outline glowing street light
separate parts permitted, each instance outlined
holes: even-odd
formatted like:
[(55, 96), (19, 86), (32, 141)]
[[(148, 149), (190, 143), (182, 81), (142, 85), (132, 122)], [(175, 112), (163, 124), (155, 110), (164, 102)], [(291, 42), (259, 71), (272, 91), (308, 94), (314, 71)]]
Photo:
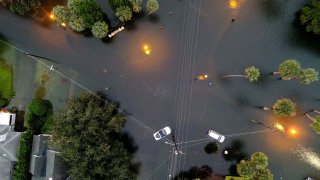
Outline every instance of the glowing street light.
[(196, 80), (202, 80), (200, 81), (207, 79), (208, 77), (208, 75), (206, 74), (202, 75), (197, 76)]
[(148, 45), (144, 45), (143, 48), (143, 50), (146, 55), (150, 55), (151, 54), (151, 50), (149, 46)]
[(238, 0), (230, 0), (229, 2), (229, 6), (231, 9), (235, 9), (239, 7), (239, 5), (237, 1)]
[(292, 128), (292, 129), (289, 130), (289, 133), (292, 135), (296, 135), (297, 134), (297, 130)]
[(53, 13), (52, 13), (49, 15), (50, 19), (55, 20), (55, 17)]
[(64, 22), (62, 23), (61, 24), (62, 27), (66, 27), (66, 25)]

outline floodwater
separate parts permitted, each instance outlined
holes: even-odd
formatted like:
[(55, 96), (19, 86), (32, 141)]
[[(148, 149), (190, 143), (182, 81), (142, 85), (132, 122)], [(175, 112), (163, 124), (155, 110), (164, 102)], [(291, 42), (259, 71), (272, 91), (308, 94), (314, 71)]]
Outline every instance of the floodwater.
[[(57, 28), (54, 24), (43, 26), (33, 20), (17, 17), (1, 9), (0, 14), (0, 22), (5, 25), (0, 27), (0, 31), (5, 38), (23, 50), (56, 60), (62, 66), (74, 69), (79, 75), (92, 80), (97, 86), (84, 85), (88, 89), (105, 91), (109, 97), (120, 102), (120, 107), (131, 114), (125, 129), (132, 135), (138, 148), (135, 160), (141, 163), (139, 179), (164, 179), (175, 176), (178, 172), (189, 169), (193, 166), (209, 165), (216, 174), (229, 175), (229, 169), (237, 161), (225, 161), (222, 155), (222, 151), (236, 141), (238, 150), (244, 158), (257, 151), (264, 152), (269, 158), (269, 168), (276, 179), (302, 179), (308, 176), (320, 178), (318, 165), (314, 165), (315, 161), (308, 161), (308, 157), (318, 157), (320, 141), (309, 125), (310, 121), (303, 115), (307, 110), (319, 108), (318, 82), (307, 86), (295, 81), (280, 81), (269, 73), (276, 70), (278, 66), (283, 60), (294, 58), (298, 60), (304, 68), (310, 67), (320, 70), (318, 39), (306, 35), (297, 24), (296, 12), (309, 1), (295, 0), (239, 0), (236, 9), (230, 8), (227, 0), (160, 0), (160, 9), (157, 17), (142, 16), (129, 29), (120, 33), (107, 43)], [(274, 117), (271, 112), (258, 109), (257, 106), (271, 106), (280, 97), (289, 98), (297, 104), (298, 108), (297, 116), (293, 118), (281, 119)], [(208, 141), (206, 135), (208, 128), (227, 136), (225, 142), (221, 144), (219, 153), (213, 157), (205, 154), (204, 147)], [(175, 156), (173, 146), (162, 141), (154, 141), (152, 132), (168, 125), (172, 128), (181, 154)], [(260, 82), (251, 85), (245, 78), (235, 78), (221, 79), (221, 76), (228, 74), (242, 74), (245, 68), (253, 65), (261, 69), (262, 77)], [(255, 120), (269, 126), (276, 122), (280, 122), (288, 128), (296, 128), (298, 133), (294, 136), (269, 131), (263, 126), (254, 123), (250, 120)], [(195, 81), (195, 76), (208, 74), (207, 80)], [(143, 49), (144, 44), (151, 48), (150, 56), (143, 53)], [(110, 87), (107, 91), (104, 87)]]

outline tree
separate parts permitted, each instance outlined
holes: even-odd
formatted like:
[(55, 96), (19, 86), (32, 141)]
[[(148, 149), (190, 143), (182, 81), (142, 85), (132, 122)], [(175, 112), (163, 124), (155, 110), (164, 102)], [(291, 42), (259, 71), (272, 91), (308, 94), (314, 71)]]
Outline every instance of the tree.
[(272, 108), (275, 115), (280, 117), (295, 116), (296, 114), (296, 105), (289, 99), (282, 98), (282, 99), (277, 100), (275, 104), (273, 106), (273, 108)]
[(264, 153), (260, 152), (257, 152), (253, 154), (249, 160), (241, 160), (239, 164), (237, 164), (237, 171), (240, 176), (246, 178), (257, 180), (272, 180), (273, 178), (273, 176), (268, 168), (268, 159), (266, 155)]
[(159, 8), (159, 4), (157, 0), (148, 0), (146, 4), (147, 10), (149, 13), (150, 14), (152, 14), (156, 12)]
[(54, 116), (51, 142), (63, 159), (68, 165), (70, 168), (69, 174), (75, 179), (135, 179), (136, 174), (132, 172), (130, 168), (133, 155), (126, 147), (122, 139), (123, 136), (121, 131), (126, 121), (126, 117), (123, 113), (118, 112), (116, 106), (105, 100), (100, 96), (95, 95), (88, 93), (84, 93), (77, 97), (71, 98), (66, 105), (65, 109), (58, 114)]
[(142, 8), (141, 7), (142, 0), (129, 0), (131, 4), (133, 12), (138, 13), (140, 12)]
[(128, 1), (130, 0), (108, 0), (110, 8), (114, 11), (118, 8), (124, 6), (129, 6), (131, 2)]
[(28, 108), (30, 112), (38, 116), (42, 116), (45, 115), (48, 109), (47, 105), (45, 101), (40, 99), (33, 99), (29, 105)]
[(251, 157), (251, 160), (255, 165), (257, 167), (260, 169), (266, 168), (268, 165), (268, 158), (264, 153), (260, 152), (258, 152), (254, 153)]
[(26, 3), (22, 1), (23, 2), (16, 2), (11, 4), (10, 6), (10, 10), (14, 13), (21, 15), (25, 15), (27, 12), (31, 10), (31, 8), (26, 4), (28, 3)]
[(318, 0), (312, 0), (311, 5), (307, 6), (304, 6), (302, 9), (300, 17), (300, 21), (302, 25), (306, 26), (306, 30), (307, 32), (311, 32), (315, 34), (320, 34), (320, 13), (319, 15), (320, 9), (320, 1)]
[[(312, 121), (312, 123), (308, 125), (311, 127), (312, 127), (315, 132), (315, 133), (320, 134), (320, 117), (319, 115), (312, 117), (307, 113), (304, 114)], [(314, 111), (312, 112), (316, 112), (318, 115), (320, 112), (318, 111), (312, 110)]]
[(73, 18), (71, 21), (76, 24), (76, 23), (80, 23), (76, 25), (90, 29), (93, 25), (95, 22), (104, 20), (103, 19), (103, 15), (102, 11), (100, 7), (96, 2), (95, 0), (73, 0), (71, 4), (70, 2), (70, 9), (71, 17)]
[(58, 5), (54, 7), (52, 11), (53, 15), (54, 15), (55, 19), (59, 24), (68, 22), (70, 17), (70, 13), (68, 8), (64, 6), (62, 6)]
[(306, 84), (307, 85), (313, 82), (318, 81), (318, 73), (315, 69), (311, 68), (306, 68), (308, 69), (303, 69), (300, 74), (299, 77), (299, 79), (302, 84)]
[(237, 170), (238, 174), (242, 177), (244, 177), (248, 178), (253, 179), (253, 176), (255, 172), (255, 168), (253, 163), (251, 161), (241, 160), (239, 164), (237, 166)]
[(121, 22), (123, 22), (131, 20), (132, 16), (132, 11), (130, 7), (128, 6), (123, 6), (116, 9), (116, 11), (115, 15), (116, 15)]
[(85, 26), (83, 19), (74, 15), (71, 15), (69, 23), (70, 27), (75, 31), (80, 32), (84, 30), (85, 30), (86, 27)]
[(254, 66), (250, 66), (252, 67), (247, 67), (245, 70), (243, 75), (227, 75), (222, 77), (222, 78), (233, 77), (242, 77), (247, 78), (250, 82), (254, 82), (258, 81), (259, 77), (260, 77), (260, 73), (259, 69)]
[(280, 74), (283, 80), (288, 80), (296, 78), (300, 75), (301, 69), (299, 62), (293, 59), (288, 59), (290, 60), (286, 60), (281, 64), (279, 66), (279, 71), (277, 72), (273, 72), (273, 74)]
[(98, 21), (100, 22), (96, 22), (92, 27), (92, 30), (91, 31), (94, 36), (100, 39), (106, 37), (108, 34), (108, 27), (107, 23), (106, 23), (103, 21)]

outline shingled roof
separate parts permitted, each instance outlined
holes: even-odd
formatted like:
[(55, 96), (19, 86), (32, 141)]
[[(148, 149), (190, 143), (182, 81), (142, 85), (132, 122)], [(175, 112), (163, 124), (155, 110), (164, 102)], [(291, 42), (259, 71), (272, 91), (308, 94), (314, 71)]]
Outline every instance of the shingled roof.
[(21, 133), (19, 132), (14, 132), (10, 130), (10, 126), (0, 125), (0, 135), (2, 135), (6, 134), (4, 140), (0, 142), (0, 174), (1, 180), (10, 180), (12, 167), (13, 167), (14, 162), (17, 161), (17, 151), (19, 146)]
[(32, 180), (47, 180), (51, 177), (52, 177), (56, 180), (63, 180), (67, 178), (66, 168), (64, 163), (61, 158), (61, 157), (58, 156), (59, 152), (52, 150), (53, 149), (48, 146), (48, 140), (50, 139), (50, 135), (46, 135), (42, 134), (43, 135), (34, 135), (33, 140), (32, 153), (31, 157), (30, 168), (29, 170), (31, 174), (33, 174)]

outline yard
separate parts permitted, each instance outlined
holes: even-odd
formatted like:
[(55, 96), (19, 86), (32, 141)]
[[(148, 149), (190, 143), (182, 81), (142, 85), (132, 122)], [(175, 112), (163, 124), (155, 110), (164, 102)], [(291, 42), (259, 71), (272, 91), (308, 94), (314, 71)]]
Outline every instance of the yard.
[(0, 61), (0, 86), (1, 98), (10, 99), (14, 95), (13, 86), (13, 69), (12, 65), (6, 64), (5, 60), (1, 58)]

